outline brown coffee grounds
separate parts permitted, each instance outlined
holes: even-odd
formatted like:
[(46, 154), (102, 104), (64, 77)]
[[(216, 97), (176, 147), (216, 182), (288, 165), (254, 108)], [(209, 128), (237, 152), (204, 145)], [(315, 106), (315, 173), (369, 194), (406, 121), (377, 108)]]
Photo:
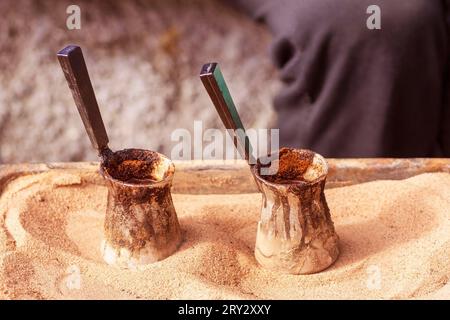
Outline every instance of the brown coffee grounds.
[(113, 178), (124, 182), (135, 183), (142, 183), (154, 181), (159, 181), (154, 175), (154, 170), (159, 158), (157, 153), (138, 149), (125, 149), (113, 153), (102, 165), (105, 171)]
[(108, 169), (108, 173), (112, 176), (122, 181), (136, 180), (147, 179), (153, 180), (152, 174), (153, 164), (145, 161), (137, 160), (125, 160), (119, 164), (115, 167)]
[(314, 152), (307, 150), (300, 150), (288, 148), (281, 148), (279, 151), (279, 166), (277, 174), (264, 176), (265, 179), (271, 182), (275, 183), (284, 184), (291, 183), (294, 181), (305, 181), (303, 176), (306, 171), (311, 164), (313, 160), (314, 156)]

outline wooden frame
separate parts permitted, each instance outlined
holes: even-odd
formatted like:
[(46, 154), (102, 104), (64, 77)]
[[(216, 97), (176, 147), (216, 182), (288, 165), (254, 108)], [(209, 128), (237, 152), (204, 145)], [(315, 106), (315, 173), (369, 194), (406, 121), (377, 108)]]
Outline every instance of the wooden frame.
[[(256, 186), (247, 164), (244, 160), (231, 161), (227, 160), (223, 161), (206, 160), (204, 161), (175, 161), (176, 169), (173, 186), (173, 193), (206, 194), (248, 193), (257, 192)], [(450, 173), (450, 158), (418, 158), (406, 159), (369, 158), (365, 159), (327, 159), (329, 166), (329, 172), (327, 180), (327, 188), (336, 187), (383, 179), (390, 179), (394, 180), (403, 179), (419, 174), (429, 172), (445, 172)], [(52, 170), (71, 170), (95, 173), (98, 169), (98, 162), (72, 162), (74, 163), (20, 164), (0, 165), (0, 195), (6, 183), (21, 176), (46, 172)]]

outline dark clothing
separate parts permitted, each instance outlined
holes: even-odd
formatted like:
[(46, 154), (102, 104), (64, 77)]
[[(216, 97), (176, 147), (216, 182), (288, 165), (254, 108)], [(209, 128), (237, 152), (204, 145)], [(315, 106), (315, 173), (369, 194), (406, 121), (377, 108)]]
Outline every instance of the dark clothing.
[[(279, 69), (283, 86), (274, 103), (279, 116), (280, 145), (312, 149), (328, 157), (411, 157), (450, 156), (450, 127), (449, 84), (447, 80), (449, 69), (449, 51), (450, 0), (276, 0), (229, 0), (268, 26), (274, 36), (271, 50), (274, 62)], [(365, 24), (369, 16), (366, 12), (369, 5), (378, 5), (381, 10), (381, 30), (369, 30)]]

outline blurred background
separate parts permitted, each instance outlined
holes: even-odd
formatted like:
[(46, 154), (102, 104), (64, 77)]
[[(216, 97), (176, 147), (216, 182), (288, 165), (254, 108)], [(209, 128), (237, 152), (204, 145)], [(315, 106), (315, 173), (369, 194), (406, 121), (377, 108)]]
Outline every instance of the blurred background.
[(268, 31), (232, 8), (217, 1), (209, 0), (178, 1), (174, 0), (76, 1), (81, 10), (81, 30), (68, 30), (66, 26), (66, 9), (73, 1), (1, 0), (0, 8), (0, 163), (97, 160), (97, 156), (91, 146), (55, 54), (67, 44), (76, 44), (82, 47), (95, 92), (110, 137), (110, 147), (114, 150), (132, 147), (152, 149), (169, 155), (174, 143), (170, 141), (170, 133), (177, 128), (185, 128), (192, 131), (194, 120), (204, 120), (204, 129), (223, 127), (198, 77), (202, 64), (211, 61), (219, 62), (246, 127), (261, 128), (273, 127), (276, 122), (276, 115), (272, 107), (272, 100), (279, 86), (274, 68), (269, 60), (268, 47), (270, 38)]

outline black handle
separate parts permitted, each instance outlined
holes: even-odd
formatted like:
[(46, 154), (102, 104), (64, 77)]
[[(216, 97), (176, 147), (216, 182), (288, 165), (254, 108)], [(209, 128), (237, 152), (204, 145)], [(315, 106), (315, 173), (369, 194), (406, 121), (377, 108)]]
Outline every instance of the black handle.
[(105, 150), (109, 150), (108, 145), (109, 140), (107, 134), (99, 109), (83, 56), (80, 46), (69, 45), (57, 53), (58, 58), (71, 92), (87, 133), (90, 139), (92, 145), (101, 155)]

